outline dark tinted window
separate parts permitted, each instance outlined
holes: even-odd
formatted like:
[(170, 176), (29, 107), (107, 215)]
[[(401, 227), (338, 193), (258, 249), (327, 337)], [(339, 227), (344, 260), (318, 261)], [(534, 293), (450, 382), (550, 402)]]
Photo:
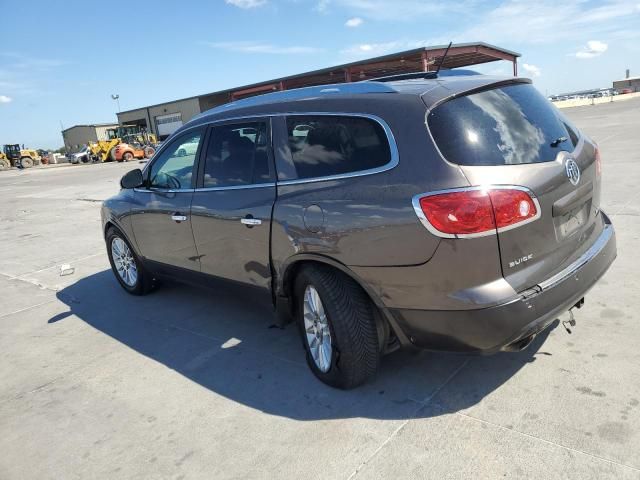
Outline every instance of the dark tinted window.
[(180, 136), (171, 142), (153, 162), (150, 168), (150, 174), (149, 179), (151, 187), (166, 189), (187, 189), (192, 188), (192, 179), (195, 160), (202, 133), (201, 129)]
[(292, 116), (287, 118), (287, 127), (293, 162), (299, 179), (330, 176), (371, 169), (385, 165), (390, 161), (390, 149), (384, 129), (376, 122), (368, 118), (328, 116)]
[(573, 150), (570, 133), (565, 126), (555, 108), (530, 84), (521, 84), (488, 90), (447, 101), (433, 110), (428, 116), (428, 123), (433, 136), (444, 157), (451, 162), (463, 165), (495, 165), (522, 164), (553, 161), (560, 150)]
[(565, 120), (563, 124), (567, 131), (569, 135), (569, 137), (573, 146), (576, 147), (579, 141), (579, 136), (577, 128), (571, 125)]
[(206, 153), (203, 187), (219, 187), (258, 184), (271, 181), (269, 170), (268, 141), (267, 125), (263, 122), (251, 122), (247, 123), (225, 125), (212, 128)]

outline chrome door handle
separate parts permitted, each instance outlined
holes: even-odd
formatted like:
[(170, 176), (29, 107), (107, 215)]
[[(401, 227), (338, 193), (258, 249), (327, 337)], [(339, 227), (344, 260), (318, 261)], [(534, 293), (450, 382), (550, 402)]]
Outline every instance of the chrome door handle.
[(260, 219), (252, 218), (243, 218), (240, 220), (242, 224), (249, 226), (257, 226), (262, 224), (262, 222)]
[(188, 216), (177, 213), (172, 215), (171, 214), (171, 219), (177, 222), (186, 221)]

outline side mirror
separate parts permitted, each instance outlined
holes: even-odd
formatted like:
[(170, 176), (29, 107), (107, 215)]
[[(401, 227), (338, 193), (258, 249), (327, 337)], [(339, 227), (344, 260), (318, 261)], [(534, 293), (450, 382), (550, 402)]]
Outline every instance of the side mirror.
[(124, 175), (121, 179), (120, 184), (123, 189), (130, 189), (137, 188), (143, 186), (144, 182), (142, 171), (139, 168), (134, 170), (130, 171)]

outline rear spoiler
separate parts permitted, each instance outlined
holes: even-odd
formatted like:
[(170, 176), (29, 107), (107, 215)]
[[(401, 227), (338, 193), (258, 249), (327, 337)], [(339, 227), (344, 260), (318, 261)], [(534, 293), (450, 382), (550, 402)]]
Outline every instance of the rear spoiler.
[(427, 107), (427, 111), (429, 112), (444, 102), (463, 96), (508, 85), (519, 84), (532, 84), (531, 79), (520, 77), (508, 78), (484, 77), (484, 79), (489, 81), (479, 84), (476, 80), (483, 77), (483, 76), (466, 77), (475, 80), (474, 82), (460, 82), (461, 88), (452, 92), (451, 83), (441, 84), (437, 87), (422, 93), (421, 98)]

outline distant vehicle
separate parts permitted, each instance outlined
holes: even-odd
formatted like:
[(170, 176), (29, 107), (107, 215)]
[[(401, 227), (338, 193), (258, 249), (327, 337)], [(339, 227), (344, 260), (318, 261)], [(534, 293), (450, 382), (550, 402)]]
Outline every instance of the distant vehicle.
[[(220, 288), (223, 281), (246, 286), (244, 301), (269, 300), (281, 322), (296, 320), (310, 370), (322, 381), (337, 388), (352, 388), (374, 377), (383, 355), (404, 346), (447, 351), (485, 353), (523, 350), (564, 311), (581, 307), (586, 294), (616, 258), (616, 238), (611, 220), (600, 207), (601, 162), (597, 146), (523, 78), (498, 79), (481, 75), (450, 78), (422, 72), (388, 79), (286, 91), (246, 99), (200, 115), (175, 132), (143, 168), (130, 171), (121, 179), (121, 191), (103, 203), (101, 214), (107, 253), (116, 280), (129, 294), (142, 295), (153, 289), (158, 278), (175, 279)], [(191, 300), (175, 298), (177, 305)]]
[(41, 164), (41, 157), (36, 150), (28, 149), (21, 149), (19, 144), (8, 144), (3, 147), (4, 158), (0, 161), (0, 168), (5, 169), (14, 166), (21, 168), (29, 168), (35, 165)]
[(77, 164), (84, 163), (82, 164), (91, 163), (91, 151), (88, 145), (78, 152), (68, 155), (69, 162), (73, 164)]
[(142, 145), (138, 143), (121, 143), (112, 148), (112, 159), (118, 162), (127, 161), (127, 162), (136, 159), (150, 158), (155, 152), (155, 148), (150, 145)]
[(628, 94), (633, 93), (633, 90), (630, 88), (625, 88), (620, 91), (620, 94)]
[(199, 143), (197, 142), (193, 142), (189, 143), (186, 143), (182, 144), (178, 150), (177, 149), (176, 155), (180, 157), (187, 156), (192, 156), (196, 154)]

